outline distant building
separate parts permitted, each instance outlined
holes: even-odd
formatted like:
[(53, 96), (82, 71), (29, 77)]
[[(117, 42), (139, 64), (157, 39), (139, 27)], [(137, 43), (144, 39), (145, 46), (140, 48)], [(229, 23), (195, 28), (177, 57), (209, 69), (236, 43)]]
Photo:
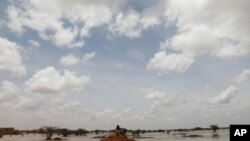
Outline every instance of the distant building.
[(14, 128), (12, 127), (6, 127), (4, 128), (0, 128), (0, 129), (3, 133), (4, 134), (13, 134), (14, 132)]

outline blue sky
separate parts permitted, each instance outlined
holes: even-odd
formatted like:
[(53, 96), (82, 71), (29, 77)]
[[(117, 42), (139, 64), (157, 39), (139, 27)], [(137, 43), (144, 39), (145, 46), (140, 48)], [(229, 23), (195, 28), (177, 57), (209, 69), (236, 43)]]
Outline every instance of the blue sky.
[(0, 84), (0, 125), (5, 126), (13, 126), (21, 129), (36, 128), (46, 125), (71, 128), (102, 129), (111, 129), (117, 124), (130, 129), (189, 128), (200, 126), (207, 127), (211, 124), (217, 124), (221, 126), (229, 126), (229, 124), (247, 124), (250, 117), (248, 96), (250, 80), (250, 33), (248, 13), (249, 13), (249, 1), (218, 0), (220, 1), (194, 0), (188, 2), (180, 0), (141, 0), (137, 1), (131, 0), (112, 0), (108, 2), (101, 0), (79, 0), (67, 1), (63, 0), (47, 1), (23, 0), (15, 1), (8, 0), (0, 2)]

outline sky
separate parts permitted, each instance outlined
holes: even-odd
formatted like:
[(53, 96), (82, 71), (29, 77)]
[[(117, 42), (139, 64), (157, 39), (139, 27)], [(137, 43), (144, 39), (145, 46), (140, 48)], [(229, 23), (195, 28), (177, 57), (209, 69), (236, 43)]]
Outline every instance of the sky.
[(2, 0), (0, 4), (0, 127), (14, 127), (20, 129), (35, 129), (44, 126), (53, 126), (74, 129), (82, 128), (89, 129), (113, 129), (118, 124), (122, 127), (130, 129), (161, 129), (207, 127), (212, 124), (216, 124), (221, 127), (226, 127), (232, 124), (249, 124), (250, 114), (250, 86), (250, 0), (189, 0), (108, 0), (41, 0)]

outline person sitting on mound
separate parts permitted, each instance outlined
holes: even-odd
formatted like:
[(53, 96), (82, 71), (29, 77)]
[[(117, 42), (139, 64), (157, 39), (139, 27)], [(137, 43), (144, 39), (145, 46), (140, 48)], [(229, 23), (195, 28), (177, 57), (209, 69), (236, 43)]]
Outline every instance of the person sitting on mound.
[(124, 133), (122, 129), (121, 129), (119, 125), (117, 125), (115, 131), (117, 136), (118, 135), (124, 135)]

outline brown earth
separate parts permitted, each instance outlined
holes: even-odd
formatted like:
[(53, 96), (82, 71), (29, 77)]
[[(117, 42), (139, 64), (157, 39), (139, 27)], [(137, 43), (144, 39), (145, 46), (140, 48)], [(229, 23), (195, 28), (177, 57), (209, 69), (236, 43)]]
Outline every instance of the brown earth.
[(136, 141), (136, 140), (126, 137), (128, 136), (123, 135), (119, 135), (113, 134), (115, 135), (111, 135), (107, 137), (101, 139), (101, 141)]

